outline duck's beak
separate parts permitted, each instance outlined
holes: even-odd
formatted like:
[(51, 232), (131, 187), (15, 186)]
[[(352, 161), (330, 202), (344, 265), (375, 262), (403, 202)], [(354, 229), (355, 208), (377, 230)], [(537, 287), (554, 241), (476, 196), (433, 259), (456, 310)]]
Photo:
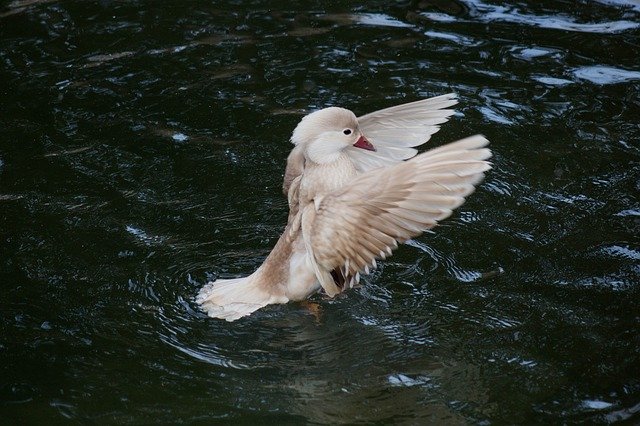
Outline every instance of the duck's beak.
[(371, 151), (376, 151), (376, 148), (362, 135), (361, 135), (353, 146), (359, 148)]

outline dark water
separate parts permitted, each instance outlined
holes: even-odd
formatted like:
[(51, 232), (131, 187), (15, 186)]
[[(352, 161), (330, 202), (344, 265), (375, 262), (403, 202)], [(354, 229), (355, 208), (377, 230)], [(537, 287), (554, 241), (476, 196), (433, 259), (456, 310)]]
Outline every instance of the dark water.
[[(275, 423), (486, 424), (639, 422), (640, 413), (640, 2), (631, 0), (585, 1), (530, 1), (509, 5), (481, 0), (400, 2), (320, 2), (292, 7), (290, 2), (185, 2), (17, 0), (0, 8), (0, 417), (3, 423), (211, 423), (217, 421)], [(402, 248), (360, 288), (335, 300), (270, 307), (232, 325), (205, 317), (193, 302), (197, 290), (209, 279), (252, 273), (273, 246), (286, 221), (287, 207), (280, 189), (290, 132), (305, 111), (336, 104), (360, 113), (450, 91), (460, 94), (459, 114), (431, 140), (435, 145), (479, 132), (491, 139), (495, 168), (468, 202), (436, 231)]]

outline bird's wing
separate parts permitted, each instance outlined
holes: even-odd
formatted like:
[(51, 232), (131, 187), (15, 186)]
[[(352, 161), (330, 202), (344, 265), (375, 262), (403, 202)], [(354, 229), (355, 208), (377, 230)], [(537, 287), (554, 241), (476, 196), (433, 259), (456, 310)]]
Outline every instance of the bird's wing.
[(304, 169), (305, 161), (303, 147), (297, 146), (293, 148), (288, 157), (285, 172), (283, 184), (283, 192), (285, 196), (289, 197), (289, 190), (294, 179), (301, 175)]
[(289, 225), (289, 232), (294, 233), (298, 231), (300, 225), (301, 217), (299, 213), (301, 208), (300, 203), (299, 192), (302, 174), (294, 179), (291, 183), (288, 194), (289, 213), (287, 223)]
[(448, 94), (413, 102), (384, 109), (367, 114), (358, 118), (359, 127), (363, 134), (376, 148), (375, 152), (352, 147), (346, 149), (359, 172), (365, 172), (380, 167), (388, 166), (413, 157), (417, 154), (417, 150), (413, 148), (427, 142), (433, 134), (439, 130), (439, 125), (447, 121), (456, 112), (449, 108), (457, 103), (456, 93)]
[(483, 136), (473, 136), (423, 153), (408, 161), (383, 169), (362, 174), (340, 190), (319, 198), (305, 208), (302, 218), (302, 231), (309, 258), (318, 279), (328, 295), (332, 296), (355, 284), (359, 279), (359, 274), (376, 267), (376, 259), (384, 259), (401, 243), (435, 226), (437, 222), (451, 215), (453, 209), (461, 205), (491, 166), (488, 160), (492, 155)]

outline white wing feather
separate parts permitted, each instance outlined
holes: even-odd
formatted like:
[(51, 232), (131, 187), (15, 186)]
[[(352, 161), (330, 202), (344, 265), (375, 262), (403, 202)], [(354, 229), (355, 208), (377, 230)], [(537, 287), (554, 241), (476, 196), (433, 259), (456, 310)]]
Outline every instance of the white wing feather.
[(474, 136), (423, 153), (410, 160), (384, 169), (362, 174), (340, 190), (315, 200), (304, 210), (302, 218), (303, 235), (309, 258), (318, 279), (328, 295), (332, 296), (346, 289), (333, 281), (332, 272), (339, 268), (349, 285), (350, 278), (358, 280), (360, 272), (376, 267), (376, 259), (384, 259), (397, 245), (420, 234), (451, 214), (452, 210), (460, 206), (491, 167), (488, 161), (492, 154), (486, 146), (488, 142), (483, 136)]
[(367, 139), (376, 147), (377, 151), (368, 151), (353, 147), (347, 147), (347, 151), (359, 172), (364, 172), (377, 168), (391, 165), (413, 157), (417, 154), (417, 150), (413, 148), (427, 142), (433, 134), (439, 130), (439, 125), (447, 121), (456, 112), (449, 108), (457, 103), (456, 95), (453, 93), (391, 107), (367, 114), (358, 118), (360, 129)]

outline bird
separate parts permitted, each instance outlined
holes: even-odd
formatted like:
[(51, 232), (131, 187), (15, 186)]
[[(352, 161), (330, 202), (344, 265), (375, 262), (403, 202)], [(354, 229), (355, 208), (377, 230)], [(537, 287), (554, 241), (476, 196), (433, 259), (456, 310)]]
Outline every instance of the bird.
[(321, 290), (330, 298), (359, 284), (362, 274), (367, 274), (377, 267), (377, 261), (386, 258), (401, 244), (433, 227), (460, 206), (491, 167), (488, 140), (479, 134), (418, 154), (414, 147), (425, 143), (454, 112), (448, 108), (457, 102), (455, 95), (449, 94), (388, 108), (358, 117), (350, 110), (338, 107), (325, 108), (305, 116), (295, 128), (291, 137), (294, 147), (287, 159), (283, 187), (289, 203), (289, 214), (284, 232), (261, 266), (248, 277), (219, 280), (206, 284), (198, 293), (196, 301), (210, 317), (233, 321), (248, 315), (267, 305), (304, 300)]

